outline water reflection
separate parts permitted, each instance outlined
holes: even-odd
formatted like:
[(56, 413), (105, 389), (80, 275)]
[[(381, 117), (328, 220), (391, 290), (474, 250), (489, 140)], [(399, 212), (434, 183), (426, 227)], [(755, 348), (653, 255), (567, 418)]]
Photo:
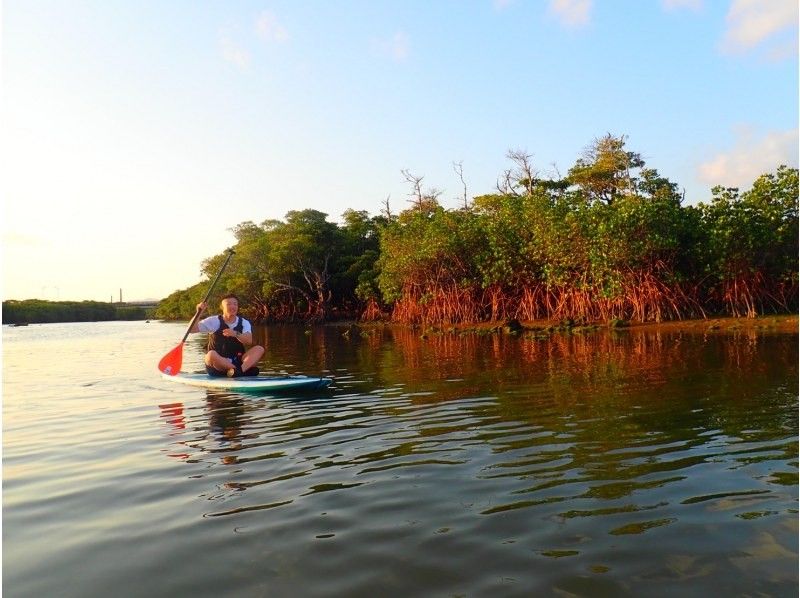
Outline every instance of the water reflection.
[(233, 393), (206, 391), (206, 411), (210, 433), (220, 446), (216, 450), (236, 451), (241, 447), (242, 435), (241, 430), (246, 421), (244, 397)]
[[(208, 478), (206, 518), (234, 519), (238, 525), (279, 527), (287, 535), (310, 533), (318, 542), (348, 537), (342, 549), (351, 558), (360, 558), (359, 542), (383, 552), (414, 545), (419, 559), (435, 562), (445, 577), (464, 570), (464, 563), (450, 563), (442, 551), (482, 555), (474, 571), (505, 565), (521, 579), (549, 578), (545, 589), (580, 587), (574, 564), (560, 565), (548, 573), (530, 564), (531, 553), (552, 563), (581, 563), (582, 572), (609, 576), (632, 566), (644, 572), (638, 579), (623, 575), (628, 589), (666, 580), (708, 579), (704, 591), (715, 591), (721, 575), (767, 567), (774, 571), (777, 587), (796, 579), (790, 565), (796, 553), (797, 457), (797, 337), (793, 335), (652, 333), (629, 332), (556, 336), (549, 339), (444, 335), (422, 339), (414, 331), (383, 329), (358, 337), (327, 327), (308, 334), (287, 328), (262, 330), (274, 371), (333, 373), (337, 381), (332, 393), (299, 397), (258, 397), (208, 392), (204, 406), (187, 416), (168, 405), (161, 410), (176, 443), (187, 449), (193, 477)], [(569, 571), (569, 583), (547, 577)], [(624, 587), (614, 582), (607, 585), (612, 595)], [(320, 513), (336, 513), (321, 524)]]
[(174, 430), (179, 431), (186, 429), (184, 414), (183, 413), (184, 410), (183, 403), (177, 402), (176, 403), (164, 404), (158, 406), (161, 411), (161, 416)]

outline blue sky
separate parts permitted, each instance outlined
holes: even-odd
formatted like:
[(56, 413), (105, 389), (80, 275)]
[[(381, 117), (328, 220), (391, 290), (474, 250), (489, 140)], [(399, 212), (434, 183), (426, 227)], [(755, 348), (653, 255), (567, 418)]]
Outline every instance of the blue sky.
[(377, 214), (387, 196), (394, 212), (406, 208), (410, 189), (400, 170), (423, 176), (423, 188), (439, 188), (443, 205), (455, 208), (463, 191), (452, 164), (461, 161), (470, 197), (493, 191), (512, 148), (526, 150), (541, 173), (566, 172), (592, 140), (605, 134), (627, 135), (629, 147), (685, 190), (688, 204), (708, 200), (714, 184), (747, 187), (758, 174), (798, 163), (798, 9), (795, 0), (668, 0), (278, 1), (6, 0), (2, 6), (2, 297), (107, 300), (157, 298), (200, 281), (200, 262), (235, 243), (229, 229), (242, 221), (284, 217), (288, 210), (314, 208), (337, 220), (348, 207)]

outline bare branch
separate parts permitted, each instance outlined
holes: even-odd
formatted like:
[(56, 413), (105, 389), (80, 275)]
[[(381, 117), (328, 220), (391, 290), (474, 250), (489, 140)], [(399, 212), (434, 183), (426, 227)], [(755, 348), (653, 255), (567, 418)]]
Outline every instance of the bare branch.
[(411, 194), (413, 199), (411, 201), (418, 207), (422, 207), (424, 198), (422, 191), (421, 184), (424, 178), (423, 176), (415, 176), (407, 169), (403, 169), (401, 172), (408, 183), (412, 184), (413, 190)]
[(443, 193), (443, 190), (434, 187), (429, 189), (424, 193), (422, 197), (423, 201), (427, 201), (438, 202), (439, 198)]
[(496, 184), (496, 188), (501, 194), (508, 195), (519, 196), (519, 194), (516, 190), (516, 186), (512, 181), (512, 171), (509, 169), (505, 170), (502, 176), (502, 180), (499, 178)]
[(382, 212), (388, 220), (392, 220), (392, 214), (390, 208), (390, 199), (391, 195), (387, 195), (383, 203), (383, 208)]
[(530, 196), (533, 191), (533, 186), (538, 173), (533, 166), (532, 161), (533, 155), (523, 150), (508, 150), (506, 157), (512, 161), (516, 165), (517, 169), (513, 174), (515, 180), (516, 186), (524, 186)]
[(463, 160), (458, 162), (453, 162), (453, 167), (461, 182), (463, 187), (463, 201), (465, 210), (469, 208), (468, 198), (467, 193), (467, 186), (463, 174)]
[(439, 205), (439, 198), (444, 191), (434, 187), (423, 191), (421, 184), (424, 177), (414, 175), (407, 170), (401, 170), (402, 173), (408, 182), (412, 184), (413, 189), (411, 201), (417, 209), (425, 211), (434, 208)]

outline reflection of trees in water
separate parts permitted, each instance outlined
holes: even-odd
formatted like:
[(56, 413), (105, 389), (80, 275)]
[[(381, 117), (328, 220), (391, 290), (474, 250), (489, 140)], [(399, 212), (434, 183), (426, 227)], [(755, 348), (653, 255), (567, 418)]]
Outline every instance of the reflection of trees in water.
[[(678, 331), (629, 330), (549, 335), (545, 337), (443, 333), (421, 337), (420, 331), (405, 327), (377, 327), (364, 333), (341, 327), (317, 327), (307, 335), (301, 327), (291, 326), (256, 327), (256, 340), (267, 344), (268, 360), (290, 365), (296, 372), (343, 371), (361, 379), (365, 392), (386, 391), (409, 396), (413, 404), (434, 403), (468, 397), (495, 397), (493, 417), (530, 422), (538, 421), (546, 411), (566, 418), (596, 416), (605, 436), (614, 439), (624, 438), (626, 426), (656, 430), (699, 425), (715, 426), (733, 431), (746, 428), (745, 413), (758, 417), (760, 401), (787, 401), (785, 395), (769, 394), (778, 380), (797, 379), (797, 335), (766, 334), (753, 330), (721, 334)], [(246, 414), (242, 400), (223, 394), (217, 397), (209, 393), (207, 412), (211, 431), (220, 442), (241, 442), (241, 426)], [(749, 412), (735, 401), (743, 401), (753, 408)], [(792, 425), (791, 419), (778, 425)]]
[(265, 349), (265, 356), (259, 366), (265, 372), (287, 371), (312, 375), (334, 368), (339, 358), (338, 334), (336, 328), (320, 327), (306, 328), (299, 325), (253, 325), (254, 343), (261, 344)]
[[(356, 371), (397, 371), (402, 381), (422, 381), (459, 377), (478, 370), (504, 371), (518, 369), (541, 373), (543, 363), (553, 372), (598, 376), (598, 370), (606, 370), (607, 376), (624, 375), (626, 371), (648, 372), (656, 380), (663, 369), (692, 367), (698, 357), (705, 361), (713, 357), (722, 360), (732, 373), (770, 366), (759, 356), (765, 346), (784, 343), (790, 356), (797, 353), (795, 335), (768, 335), (752, 329), (723, 334), (673, 331), (667, 332), (649, 330), (597, 331), (589, 333), (555, 334), (542, 338), (496, 334), (489, 335), (446, 333), (423, 335), (419, 329), (395, 326), (378, 327), (364, 331), (343, 326), (328, 326), (305, 329), (299, 326), (254, 326), (255, 340), (267, 348), (266, 365), (291, 366), (295, 371), (313, 372), (346, 368)], [(708, 365), (716, 367), (720, 365), (712, 360)]]
[[(429, 391), (429, 395), (413, 396), (414, 403), (430, 403), (472, 396), (498, 396), (496, 417), (535, 422), (549, 409), (564, 418), (596, 416), (597, 438), (607, 437), (615, 444), (626, 437), (625, 426), (655, 430), (709, 425), (733, 431), (747, 428), (748, 410), (730, 401), (744, 400), (755, 409), (766, 401), (787, 401), (786, 395), (773, 392), (778, 381), (797, 378), (797, 335), (766, 335), (751, 331), (729, 334), (646, 331), (598, 332), (587, 334), (557, 334), (541, 339), (494, 334), (490, 336), (443, 334), (422, 339), (417, 331), (395, 328), (385, 335), (382, 348), (369, 344), (361, 351), (362, 367), (376, 370), (383, 387), (399, 386), (406, 392)], [(783, 425), (774, 420), (760, 423), (770, 429)]]
[[(649, 384), (665, 383), (677, 373), (695, 373), (701, 376), (705, 371), (721, 369), (734, 378), (750, 378), (754, 373), (787, 368), (796, 369), (797, 341), (794, 335), (766, 336), (750, 331), (729, 335), (703, 335), (692, 333), (666, 333), (655, 331), (598, 332), (587, 334), (555, 334), (542, 339), (494, 334), (488, 336), (443, 334), (422, 339), (416, 331), (397, 329), (391, 331), (391, 338), (399, 355), (392, 355), (385, 374), (401, 380), (436, 380), (483, 370), (496, 370), (500, 379), (507, 373), (536, 380), (568, 377), (571, 382), (589, 381), (593, 384), (624, 382), (633, 375), (638, 381), (644, 376)], [(367, 360), (376, 351), (371, 347), (364, 355)]]
[[(433, 466), (490, 488), (492, 497), (481, 509), (487, 515), (531, 507), (566, 520), (609, 516), (606, 532), (619, 534), (640, 533), (633, 526), (671, 525), (682, 502), (702, 503), (713, 490), (680, 484), (686, 478), (731, 471), (760, 459), (781, 464), (797, 459), (793, 436), (797, 430), (796, 397), (786, 386), (797, 379), (797, 335), (729, 334), (641, 331), (558, 334), (542, 339), (501, 335), (431, 335), (422, 340), (419, 330), (387, 327), (365, 334), (344, 334), (344, 328), (319, 327), (307, 335), (298, 327), (276, 327), (268, 333), (268, 356), (299, 371), (341, 370), (359, 380), (354, 389), (338, 390), (320, 400), (271, 400), (209, 391), (202, 409), (186, 419), (187, 450), (192, 451), (191, 461), (225, 466), (225, 475), (216, 477), (203, 497), (236, 501), (214, 506), (214, 516), (275, 507), (331, 490), (342, 492), (390, 469), (396, 476), (417, 475)], [(755, 489), (766, 494), (767, 481), (729, 473), (736, 491)], [(645, 522), (617, 516), (652, 510)], [(163, 418), (175, 423), (180, 413), (168, 405)], [(724, 483), (710, 479), (708, 487), (719, 493)]]
[(709, 395), (749, 396), (771, 386), (776, 378), (797, 372), (797, 335), (769, 334), (750, 329), (732, 333), (645, 330), (601, 331), (586, 333), (559, 333), (543, 337), (444, 333), (423, 335), (419, 329), (392, 326), (378, 327), (364, 331), (343, 326), (321, 326), (308, 331), (298, 326), (256, 327), (256, 341), (264, 343), (268, 351), (264, 363), (266, 371), (345, 374), (364, 380), (366, 391), (396, 387), (407, 393), (429, 393), (413, 397), (415, 402), (435, 402), (471, 396), (503, 396), (507, 393), (545, 396), (566, 410), (592, 397), (595, 408), (612, 407), (637, 395), (640, 401), (678, 401)]

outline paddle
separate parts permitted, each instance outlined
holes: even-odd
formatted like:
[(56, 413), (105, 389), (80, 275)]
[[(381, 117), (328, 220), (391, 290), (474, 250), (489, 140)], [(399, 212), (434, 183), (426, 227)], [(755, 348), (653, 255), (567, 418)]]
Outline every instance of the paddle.
[[(191, 330), (200, 314), (200, 309), (194, 315), (184, 336), (180, 343), (160, 360), (158, 367), (162, 373), (173, 376), (179, 373), (182, 363), (183, 346)], [(211, 284), (202, 302), (206, 303), (220, 277), (234, 253), (233, 249), (229, 249), (227, 257), (215, 278)]]

